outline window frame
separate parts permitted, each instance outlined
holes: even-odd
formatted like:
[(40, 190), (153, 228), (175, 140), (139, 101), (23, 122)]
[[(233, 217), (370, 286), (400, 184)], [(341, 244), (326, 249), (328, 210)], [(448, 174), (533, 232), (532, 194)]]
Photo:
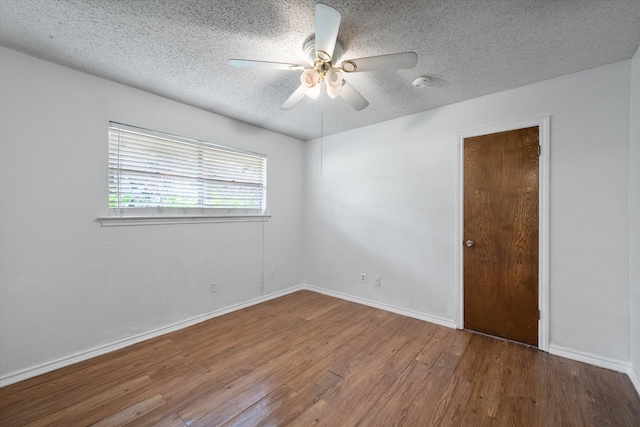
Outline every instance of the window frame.
[[(264, 154), (194, 139), (187, 138), (176, 135), (111, 121), (110, 120), (107, 133), (109, 150), (108, 163), (108, 181), (111, 182), (113, 172), (111, 149), (112, 132), (121, 130), (127, 132), (132, 132), (155, 138), (160, 138), (166, 141), (175, 142), (178, 151), (180, 144), (188, 145), (197, 150), (198, 156), (201, 160), (200, 146), (210, 153), (221, 154), (225, 156), (237, 154), (241, 156), (250, 156), (263, 161), (262, 169), (261, 198), (261, 209), (248, 208), (210, 207), (201, 206), (197, 207), (133, 207), (111, 206), (111, 191), (107, 191), (107, 216), (101, 216), (97, 219), (103, 226), (124, 225), (138, 225), (184, 223), (232, 222), (251, 221), (265, 221), (271, 217), (267, 212), (267, 156)], [(200, 160), (192, 165), (200, 172), (203, 167)], [(188, 177), (188, 179), (197, 182), (198, 178)]]

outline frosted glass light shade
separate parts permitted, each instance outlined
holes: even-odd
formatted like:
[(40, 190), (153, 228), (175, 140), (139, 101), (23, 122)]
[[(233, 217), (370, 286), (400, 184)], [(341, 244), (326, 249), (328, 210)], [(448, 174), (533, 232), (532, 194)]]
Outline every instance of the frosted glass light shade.
[(339, 96), (342, 88), (343, 80), (342, 71), (332, 68), (330, 68), (327, 72), (324, 80), (327, 86), (327, 93), (331, 98), (335, 98)]
[(320, 92), (320, 85), (318, 84), (319, 78), (319, 72), (314, 69), (307, 69), (301, 74), (300, 79), (302, 84), (305, 88), (305, 94), (311, 98), (315, 99), (319, 96)]
[(313, 69), (306, 69), (300, 76), (301, 83), (307, 88), (311, 88), (315, 87), (318, 83), (319, 78), (319, 74), (317, 70)]

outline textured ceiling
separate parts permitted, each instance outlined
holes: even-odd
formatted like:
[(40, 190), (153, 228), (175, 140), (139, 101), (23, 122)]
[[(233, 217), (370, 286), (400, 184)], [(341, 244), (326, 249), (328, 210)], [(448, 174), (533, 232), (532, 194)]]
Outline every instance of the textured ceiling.
[[(408, 51), (418, 52), (419, 60), (416, 69), (359, 73), (348, 76), (349, 82), (371, 103), (364, 111), (354, 112), (342, 98), (305, 99), (292, 110), (280, 110), (279, 105), (299, 86), (298, 72), (231, 68), (226, 60), (234, 58), (300, 63), (304, 60), (300, 44), (314, 31), (314, 0), (0, 0), (0, 44), (25, 53), (304, 140), (319, 136), (322, 122), (324, 135), (338, 132), (630, 58), (640, 45), (640, 0), (325, 0), (343, 14), (339, 38), (345, 48), (344, 59)], [(432, 76), (432, 87), (416, 90), (410, 83), (420, 75)]]

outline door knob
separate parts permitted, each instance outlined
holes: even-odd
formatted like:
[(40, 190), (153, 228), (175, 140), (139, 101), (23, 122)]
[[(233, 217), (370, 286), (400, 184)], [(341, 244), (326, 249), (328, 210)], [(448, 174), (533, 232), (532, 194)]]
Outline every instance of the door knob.
[(474, 241), (471, 240), (467, 240), (465, 243), (466, 246), (469, 247), (473, 247), (475, 245)]

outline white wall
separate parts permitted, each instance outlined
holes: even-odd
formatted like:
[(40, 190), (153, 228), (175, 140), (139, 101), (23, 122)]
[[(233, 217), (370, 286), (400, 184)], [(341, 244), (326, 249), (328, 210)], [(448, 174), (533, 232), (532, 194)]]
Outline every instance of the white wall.
[[(255, 298), (302, 283), (302, 206), (304, 147), (303, 142), (8, 50), (0, 47), (0, 378), (7, 378), (19, 372)], [(102, 228), (95, 218), (107, 214), (107, 127), (110, 120), (259, 152), (268, 156), (268, 208), (273, 217), (264, 226), (264, 268), (276, 267), (276, 278), (267, 277), (262, 291), (263, 223), (257, 222), (139, 226)], [(219, 293), (211, 295), (209, 283), (219, 281)]]
[[(456, 222), (457, 136), (459, 132), (551, 115), (550, 230), (550, 345), (599, 358), (629, 362), (629, 255), (628, 232), (630, 61), (625, 61), (323, 138), (321, 171), (319, 139), (307, 143), (305, 171), (305, 282), (311, 285), (443, 319), (455, 320), (455, 256), (459, 242), (455, 238)], [(358, 282), (360, 272), (366, 272), (370, 278), (366, 286)], [(375, 274), (381, 275), (382, 287), (373, 286), (371, 278)]]
[(630, 289), (631, 311), (631, 359), (635, 373), (632, 373), (636, 387), (640, 393), (640, 47), (632, 59), (631, 94), (631, 112), (630, 157), (630, 231), (629, 235), (630, 245)]

